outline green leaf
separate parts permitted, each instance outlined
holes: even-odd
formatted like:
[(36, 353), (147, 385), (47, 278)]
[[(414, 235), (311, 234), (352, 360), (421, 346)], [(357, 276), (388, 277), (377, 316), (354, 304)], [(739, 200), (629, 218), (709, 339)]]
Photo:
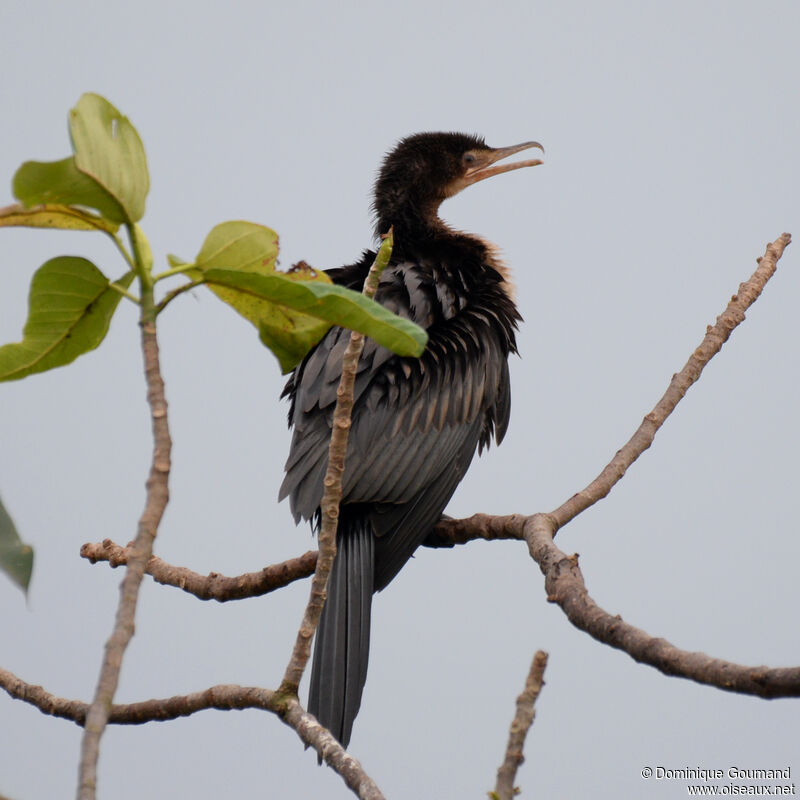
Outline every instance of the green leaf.
[[(363, 333), (399, 355), (420, 356), (427, 343), (427, 333), (411, 321), (398, 317), (382, 306), (358, 293), (329, 282), (293, 279), (291, 275), (276, 272), (270, 275), (247, 273), (224, 269), (211, 269), (204, 272), (205, 281), (215, 286), (232, 290), (258, 301), (266, 301), (276, 307), (276, 311), (290, 318), (297, 312)], [(259, 318), (259, 327), (263, 340), (275, 326), (290, 336), (293, 330), (282, 325), (276, 312), (273, 317)], [(280, 337), (282, 347), (286, 346), (284, 337)], [(264, 343), (271, 347), (270, 340)]]
[(33, 549), (22, 542), (11, 518), (0, 500), (0, 568), (18, 585), (26, 592), (28, 588), (31, 576), (33, 563)]
[(90, 177), (77, 170), (73, 156), (60, 161), (52, 162), (26, 161), (15, 173), (12, 183), (12, 189), (15, 197), (28, 207), (44, 204), (55, 204), (84, 206), (95, 209), (104, 217), (118, 224), (126, 221), (125, 213), (119, 202)]
[[(284, 374), (292, 370), (322, 338), (331, 326), (329, 322), (268, 301), (258, 300), (245, 294), (230, 291), (231, 295), (239, 295), (239, 304), (250, 302), (256, 305), (259, 312), (258, 317), (252, 320), (258, 329), (261, 342), (269, 348), (278, 359), (281, 369)], [(302, 261), (287, 273), (277, 272), (273, 274), (295, 281), (319, 281), (329, 285), (333, 283), (326, 273), (315, 270)], [(219, 294), (227, 290), (217, 287), (210, 287)]]
[[(29, 314), (24, 328), (22, 341), (0, 347), (0, 381), (14, 380), (70, 363), (79, 356), (97, 347), (106, 335), (111, 319), (122, 295), (110, 287), (108, 279), (87, 259), (64, 256), (48, 260), (33, 276), (29, 296)], [(129, 272), (116, 283), (126, 289), (133, 279), (133, 273)]]
[(111, 104), (99, 95), (85, 94), (70, 112), (69, 123), (74, 155), (56, 162), (27, 161), (17, 170), (12, 183), (15, 197), (29, 207), (44, 204), (57, 204), (69, 206), (83, 206), (95, 209), (106, 219), (118, 224), (136, 222), (143, 216), (149, 181), (145, 152), (141, 141), (133, 125)]
[[(215, 294), (258, 328), (261, 340), (277, 356), (283, 373), (293, 369), (334, 323), (364, 333), (400, 355), (421, 355), (427, 342), (427, 334), (412, 322), (402, 319), (360, 294), (332, 284), (326, 273), (315, 270), (302, 263), (287, 273), (275, 271), (278, 252), (278, 235), (269, 228), (246, 221), (233, 221), (217, 225), (207, 236), (192, 268), (185, 271), (193, 280), (206, 282)], [(173, 256), (169, 263), (174, 267), (184, 264)]]
[(115, 233), (119, 226), (103, 218), (74, 207), (63, 205), (51, 204), (26, 208), (21, 205), (14, 205), (0, 208), (0, 227), (26, 227), (70, 230), (99, 231), (110, 233)]
[(144, 216), (146, 196), (149, 190), (149, 176), (144, 148), (138, 133), (129, 120), (104, 98), (96, 94), (88, 93), (82, 96), (75, 108), (70, 111), (69, 120), (70, 132), (75, 154), (75, 167), (91, 178), (111, 195), (122, 207), (127, 222), (137, 222)]
[(278, 250), (278, 234), (268, 227), (245, 221), (231, 221), (216, 225), (207, 236), (195, 261), (195, 265), (200, 272), (215, 267), (264, 274), (274, 273)]
[[(330, 326), (319, 319), (285, 309), (257, 296), (224, 286), (210, 284), (209, 288), (216, 296), (229, 305), (258, 329), (262, 341), (275, 354), (284, 373), (289, 372), (322, 337)], [(218, 224), (207, 236), (192, 268), (186, 270), (186, 275), (200, 281), (209, 269), (219, 267), (244, 272), (273, 276), (278, 253), (278, 234), (268, 227), (245, 221), (232, 221)], [(326, 273), (300, 269), (290, 274), (297, 280), (320, 280), (331, 283)], [(173, 269), (187, 264), (173, 255), (167, 258)]]
[[(266, 275), (285, 274), (276, 272), (275, 268), (278, 252), (278, 235), (268, 227), (245, 221), (233, 221), (219, 224), (208, 234), (194, 263), (185, 273), (195, 280), (202, 280), (210, 269), (218, 268), (245, 273)], [(257, 327), (268, 317), (275, 313), (271, 303), (255, 295), (219, 285), (210, 284), (209, 288), (220, 298)], [(330, 278), (324, 273), (305, 267), (290, 273), (298, 280), (319, 280), (331, 283)], [(186, 263), (173, 256), (167, 258), (172, 267), (186, 267)], [(315, 327), (319, 324), (318, 320), (312, 320)], [(324, 328), (318, 338), (324, 334)], [(293, 324), (287, 323), (290, 329)]]
[(264, 345), (277, 357), (282, 374), (290, 373), (320, 340), (331, 327), (330, 323), (325, 322), (306, 315), (296, 314), (282, 314), (277, 307), (272, 317), (265, 317), (259, 326), (259, 337)]

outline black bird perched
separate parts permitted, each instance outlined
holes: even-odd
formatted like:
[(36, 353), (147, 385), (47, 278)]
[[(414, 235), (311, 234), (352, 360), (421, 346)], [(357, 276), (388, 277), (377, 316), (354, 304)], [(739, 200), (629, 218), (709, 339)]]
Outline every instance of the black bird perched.
[[(375, 186), (376, 235), (394, 228), (394, 251), (376, 293), (377, 302), (428, 330), (428, 345), (420, 359), (399, 357), (367, 338), (358, 368), (337, 536), (338, 550), (328, 585), (328, 596), (316, 635), (308, 710), (347, 747), (367, 673), (372, 593), (383, 589), (430, 534), (475, 454), (494, 438), (499, 444), (506, 431), (510, 415), (509, 353), (516, 352), (515, 332), (519, 319), (507, 270), (492, 243), (450, 228), (437, 216), (440, 203), (473, 183), (502, 172), (542, 163), (537, 159), (498, 165), (500, 160), (525, 149), (542, 147), (536, 141), (505, 148), (489, 148), (480, 137), (454, 133), (423, 133), (404, 138), (386, 158)], [(295, 429), (279, 498), (289, 496), (295, 521), (318, 519), (334, 408), (349, 331), (334, 326), (294, 372), (283, 393), (291, 399), (289, 422)], [(360, 291), (375, 254), (368, 250), (357, 263), (328, 271), (335, 282)]]

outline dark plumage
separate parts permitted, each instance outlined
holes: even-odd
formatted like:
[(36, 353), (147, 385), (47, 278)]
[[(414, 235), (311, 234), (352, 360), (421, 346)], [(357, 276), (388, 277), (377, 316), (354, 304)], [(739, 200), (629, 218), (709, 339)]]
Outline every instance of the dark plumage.
[[(338, 548), (315, 646), (308, 708), (346, 747), (360, 703), (367, 670), (372, 593), (385, 587), (431, 532), (478, 449), (504, 438), (511, 410), (507, 355), (516, 351), (515, 332), (519, 319), (504, 266), (490, 243), (446, 227), (437, 214), (441, 202), (472, 183), (500, 172), (542, 162), (534, 160), (491, 166), (504, 157), (539, 144), (535, 142), (494, 150), (477, 137), (454, 133), (428, 133), (407, 137), (387, 156), (375, 186), (376, 234), (394, 227), (395, 243), (391, 262), (383, 274), (375, 299), (386, 307), (428, 329), (429, 343), (420, 359), (398, 357), (368, 338), (359, 363), (337, 538)], [(295, 428), (280, 497), (289, 496), (295, 521), (316, 519), (322, 494), (333, 410), (349, 331), (333, 327), (292, 375), (283, 394), (291, 399), (289, 418)], [(375, 254), (368, 250), (357, 263), (328, 271), (335, 282), (360, 291)]]

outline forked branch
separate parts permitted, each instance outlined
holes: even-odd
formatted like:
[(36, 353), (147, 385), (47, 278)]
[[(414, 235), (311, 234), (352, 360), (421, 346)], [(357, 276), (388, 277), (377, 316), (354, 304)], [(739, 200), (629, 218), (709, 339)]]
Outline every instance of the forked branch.
[(169, 497), (168, 481), (171, 461), (171, 441), (168, 424), (166, 398), (160, 368), (152, 285), (137, 246), (137, 235), (135, 231), (130, 234), (141, 279), (141, 341), (153, 435), (153, 451), (149, 475), (146, 485), (146, 497), (145, 504), (120, 590), (120, 598), (113, 630), (107, 642), (93, 701), (88, 710), (82, 742), (79, 769), (78, 800), (94, 800), (96, 791), (97, 767), (100, 740), (109, 718), (109, 712), (118, 684), (123, 656), (134, 631), (134, 619), (140, 585), (152, 552), (153, 543)]
[[(610, 492), (634, 461), (652, 444), (655, 434), (727, 339), (764, 288), (792, 237), (785, 233), (768, 246), (753, 275), (742, 285), (679, 373), (674, 375), (665, 393), (633, 435), (593, 481), (549, 514), (494, 516), (479, 514), (463, 520), (442, 520), (426, 544), (435, 547), (446, 547), (480, 538), (526, 540), (531, 555), (543, 571), (548, 599), (561, 607), (573, 624), (599, 641), (628, 653), (634, 660), (654, 667), (665, 674), (686, 678), (725, 690), (767, 698), (800, 696), (800, 667), (774, 668), (735, 664), (700, 653), (681, 650), (663, 639), (652, 636), (600, 608), (589, 595), (575, 555), (567, 556), (552, 541), (558, 530)], [(318, 554), (312, 552), (250, 575), (228, 578), (216, 575), (201, 576), (150, 557), (145, 568), (160, 582), (175, 585), (204, 599), (236, 599), (265, 593), (311, 573)], [(120, 724), (170, 718), (205, 708), (221, 708), (220, 689), (233, 689), (238, 702), (253, 702), (249, 707), (260, 707), (247, 692), (267, 692), (236, 687), (214, 687), (199, 695), (112, 707), (109, 720)], [(287, 676), (295, 687), (307, 662), (311, 639), (319, 613), (305, 620)], [(98, 545), (85, 545), (82, 554), (89, 559), (123, 563), (131, 554), (108, 541)], [(37, 686), (21, 690), (9, 686), (9, 673), (0, 672), (0, 683), (11, 693), (51, 713), (49, 696)], [(282, 696), (280, 712), (285, 720), (303, 735), (288, 718), (297, 719), (313, 731), (318, 724), (290, 697)], [(324, 730), (310, 742), (332, 765), (331, 754), (351, 759)], [(77, 719), (78, 710), (64, 707), (60, 715)], [(511, 761), (521, 758), (522, 744), (518, 742), (512, 751)], [(501, 788), (498, 777), (497, 796), (509, 786), (507, 776)], [(529, 679), (536, 686), (536, 658)], [(514, 778), (510, 761), (504, 775), (511, 775), (511, 792)], [(316, 590), (317, 600), (324, 600), (324, 588)], [(378, 794), (358, 794), (362, 797), (380, 798)]]
[[(233, 685), (217, 685), (200, 692), (127, 704), (114, 704), (109, 707), (108, 722), (123, 725), (136, 725), (156, 721), (166, 721), (188, 716), (206, 709), (229, 710), (260, 709), (274, 713), (295, 731), (306, 746), (312, 747), (342, 778), (347, 786), (362, 800), (385, 800), (384, 796), (364, 770), (359, 761), (348, 754), (331, 734), (300, 706), (296, 699), (288, 699), (268, 689)], [(84, 702), (57, 697), (39, 686), (28, 684), (6, 670), (0, 669), (0, 684), (10, 696), (30, 704), (46, 714), (71, 721), (80, 726), (84, 726), (90, 706)]]

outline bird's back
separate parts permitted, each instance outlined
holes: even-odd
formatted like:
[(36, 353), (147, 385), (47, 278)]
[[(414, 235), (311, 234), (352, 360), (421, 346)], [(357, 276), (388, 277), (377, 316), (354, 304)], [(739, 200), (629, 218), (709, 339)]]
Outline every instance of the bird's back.
[[(361, 508), (368, 517), (377, 538), (375, 554), (375, 591), (382, 589), (391, 580), (435, 525), (478, 448), (504, 436), (511, 408), (507, 356), (515, 348), (514, 331), (518, 315), (504, 287), (501, 274), (485, 264), (475, 264), (456, 250), (451, 257), (439, 246), (437, 258), (425, 253), (402, 253), (384, 271), (375, 300), (428, 330), (429, 344), (421, 358), (401, 358), (367, 338), (358, 368), (351, 428), (346, 457), (342, 505)], [(295, 518), (313, 519), (321, 501), (334, 404), (349, 330), (333, 327), (290, 379), (285, 392), (291, 399), (290, 421), (295, 429), (280, 497), (289, 496)], [(360, 263), (330, 272), (336, 282), (356, 288), (362, 283), (373, 254), (367, 252)]]

